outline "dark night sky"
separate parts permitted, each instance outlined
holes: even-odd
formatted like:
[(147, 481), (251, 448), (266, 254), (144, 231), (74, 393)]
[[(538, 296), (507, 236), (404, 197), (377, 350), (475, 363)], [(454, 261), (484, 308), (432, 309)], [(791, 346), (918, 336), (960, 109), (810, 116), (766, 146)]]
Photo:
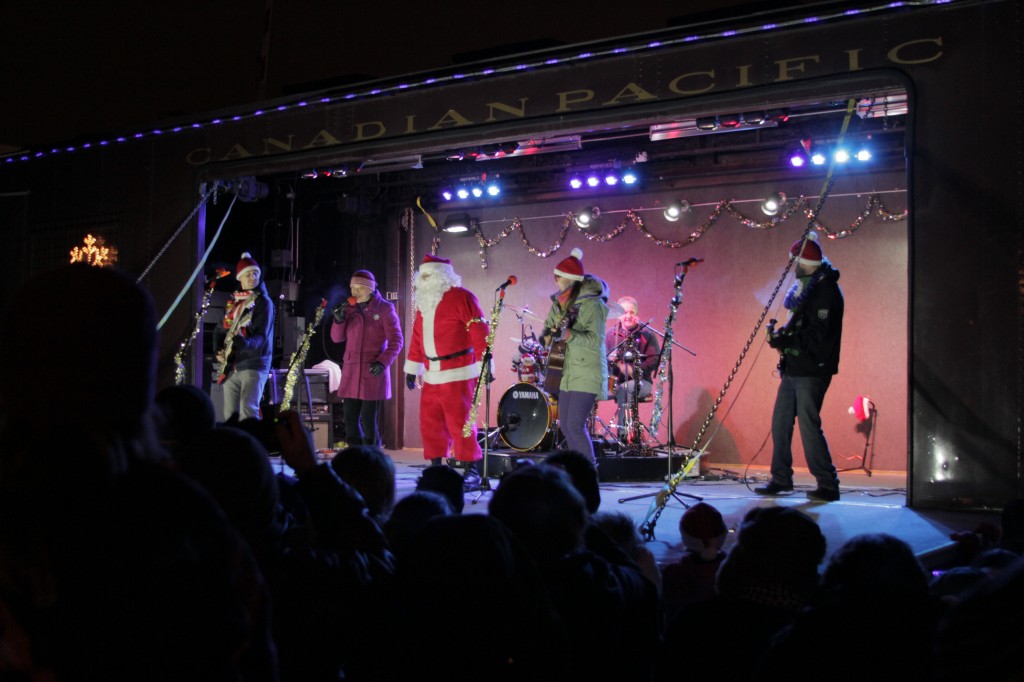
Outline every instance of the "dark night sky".
[[(382, 3), (329, 0), (221, 0), (210, 1), (152, 0), (143, 3), (120, 0), (7, 0), (0, 11), (0, 152), (134, 128), (163, 120), (274, 98), (302, 84), (315, 84), (353, 74), (375, 77), (392, 76), (451, 65), (453, 55), (548, 38), (572, 44), (668, 27), (671, 20), (712, 9), (751, 8), (766, 4), (724, 0), (649, 0), (621, 5), (573, 0), (519, 0), (509, 3), (457, 0), (434, 3), (390, 3), (400, 9), (382, 10)], [(267, 4), (272, 4), (266, 79), (260, 79)]]

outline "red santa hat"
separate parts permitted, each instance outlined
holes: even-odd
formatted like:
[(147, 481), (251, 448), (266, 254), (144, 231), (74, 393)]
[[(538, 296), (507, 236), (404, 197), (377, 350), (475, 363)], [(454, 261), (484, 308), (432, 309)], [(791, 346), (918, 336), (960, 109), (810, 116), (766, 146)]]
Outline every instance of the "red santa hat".
[(583, 254), (580, 249), (574, 248), (571, 252), (570, 256), (560, 262), (554, 270), (554, 274), (575, 281), (584, 281), (584, 269), (581, 260)]
[(260, 268), (249, 252), (244, 252), (237, 264), (236, 269), (236, 279), (240, 280), (245, 273), (251, 270), (255, 270), (261, 272)]
[[(790, 256), (797, 256), (798, 263), (810, 266), (817, 266), (821, 265), (823, 257), (822, 249), (818, 243), (816, 233), (812, 232), (808, 234), (806, 242), (799, 240), (792, 245), (790, 252)], [(803, 248), (801, 252), (801, 244), (803, 244)]]
[(432, 274), (445, 272), (450, 275), (454, 275), (454, 270), (449, 259), (434, 256), (428, 253), (425, 257), (419, 269), (421, 273), (427, 273)]
[(377, 285), (374, 276), (371, 272), (364, 270), (360, 270), (353, 273), (350, 280), (350, 286), (363, 286), (375, 291)]
[(864, 422), (870, 418), (874, 407), (873, 402), (869, 396), (863, 395), (857, 395), (848, 411), (852, 415), (856, 418), (858, 422)]
[(700, 502), (691, 506), (683, 515), (680, 521), (680, 531), (685, 548), (690, 551), (698, 553), (706, 560), (711, 560), (717, 556), (723, 545), (728, 532), (721, 513), (713, 506), (704, 502)]

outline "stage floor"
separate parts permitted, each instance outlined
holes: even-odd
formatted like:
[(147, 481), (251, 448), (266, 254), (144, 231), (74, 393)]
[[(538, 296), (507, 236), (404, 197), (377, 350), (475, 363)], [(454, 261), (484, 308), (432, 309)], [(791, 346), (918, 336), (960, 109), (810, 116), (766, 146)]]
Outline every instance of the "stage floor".
[[(794, 494), (767, 498), (753, 494), (753, 488), (768, 481), (767, 467), (751, 467), (745, 471), (737, 465), (718, 465), (711, 463), (704, 477), (684, 478), (654, 523), (654, 538), (646, 544), (661, 564), (675, 560), (683, 551), (678, 525), (686, 505), (701, 499), (717, 508), (723, 515), (730, 532), (725, 549), (731, 548), (735, 530), (745, 514), (753, 507), (775, 505), (799, 508), (816, 520), (827, 540), (827, 557), (847, 540), (862, 533), (877, 532), (890, 534), (907, 542), (928, 569), (939, 567), (950, 559), (954, 545), (949, 539), (950, 533), (973, 529), (981, 522), (999, 523), (999, 515), (976, 512), (914, 510), (906, 507), (906, 474), (902, 472), (874, 472), (869, 477), (862, 469), (840, 473), (842, 497), (839, 502), (821, 503), (806, 499), (806, 492), (814, 488), (813, 479), (806, 470), (797, 470)], [(608, 472), (627, 471), (631, 479), (637, 470), (635, 463), (615, 462), (615, 457), (599, 458), (601, 511), (622, 511), (630, 515), (638, 525), (651, 521), (657, 509), (656, 494), (663, 488), (669, 472), (667, 458), (660, 456), (645, 469), (654, 472), (648, 480), (613, 480), (619, 477)], [(414, 490), (418, 477), (426, 465), (420, 449), (385, 450), (396, 466), (398, 500)], [(488, 461), (488, 479), (491, 490), (499, 484), (502, 468), (519, 456), (541, 461), (546, 453), (520, 453), (512, 451), (494, 451)], [(464, 513), (486, 513), (490, 491), (467, 493)]]

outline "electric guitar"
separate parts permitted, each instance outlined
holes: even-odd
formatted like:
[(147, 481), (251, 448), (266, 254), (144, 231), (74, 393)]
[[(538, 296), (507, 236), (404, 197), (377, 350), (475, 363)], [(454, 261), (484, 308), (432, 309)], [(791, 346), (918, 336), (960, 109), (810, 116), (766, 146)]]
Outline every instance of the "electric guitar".
[(579, 305), (573, 305), (568, 308), (552, 331), (548, 348), (547, 361), (544, 370), (544, 389), (550, 396), (557, 396), (564, 366), (567, 342), (563, 340), (554, 340), (557, 334), (574, 323), (579, 312)]
[[(784, 326), (782, 330), (776, 331), (777, 320), (771, 318), (766, 325), (766, 329), (769, 340), (783, 336), (789, 335), (791, 333)], [(784, 351), (778, 350), (780, 360), (777, 365), (777, 369), (780, 373), (785, 370), (786, 359), (786, 355)]]
[(229, 331), (221, 352), (218, 356), (223, 358), (223, 362), (215, 359), (214, 364), (214, 372), (218, 374), (216, 381), (217, 384), (221, 384), (227, 379), (227, 371), (231, 357), (233, 341), (237, 335), (237, 331), (247, 326), (251, 321), (253, 314), (255, 299), (255, 294), (245, 312), (236, 320)]

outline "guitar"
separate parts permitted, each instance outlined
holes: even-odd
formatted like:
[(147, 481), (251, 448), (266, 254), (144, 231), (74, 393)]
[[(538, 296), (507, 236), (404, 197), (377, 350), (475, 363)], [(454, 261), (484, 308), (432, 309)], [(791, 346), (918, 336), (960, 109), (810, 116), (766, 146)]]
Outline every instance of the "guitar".
[(247, 304), (247, 308), (243, 314), (236, 318), (230, 328), (221, 352), (217, 357), (223, 357), (222, 361), (214, 360), (214, 372), (218, 374), (216, 381), (217, 384), (221, 384), (227, 379), (227, 371), (231, 357), (233, 341), (236, 336), (238, 331), (250, 323), (253, 315), (254, 307), (257, 294), (254, 294)]
[[(791, 334), (791, 332), (784, 327), (780, 330), (776, 331), (777, 320), (771, 318), (766, 325), (766, 329), (769, 341), (773, 339)], [(784, 351), (778, 350), (780, 358), (776, 369), (780, 372), (785, 371), (786, 355)]]
[(566, 311), (551, 334), (551, 340), (548, 347), (547, 361), (544, 370), (544, 389), (550, 396), (557, 396), (564, 366), (567, 342), (563, 340), (554, 340), (557, 334), (574, 323), (579, 311), (579, 305), (572, 305)]

